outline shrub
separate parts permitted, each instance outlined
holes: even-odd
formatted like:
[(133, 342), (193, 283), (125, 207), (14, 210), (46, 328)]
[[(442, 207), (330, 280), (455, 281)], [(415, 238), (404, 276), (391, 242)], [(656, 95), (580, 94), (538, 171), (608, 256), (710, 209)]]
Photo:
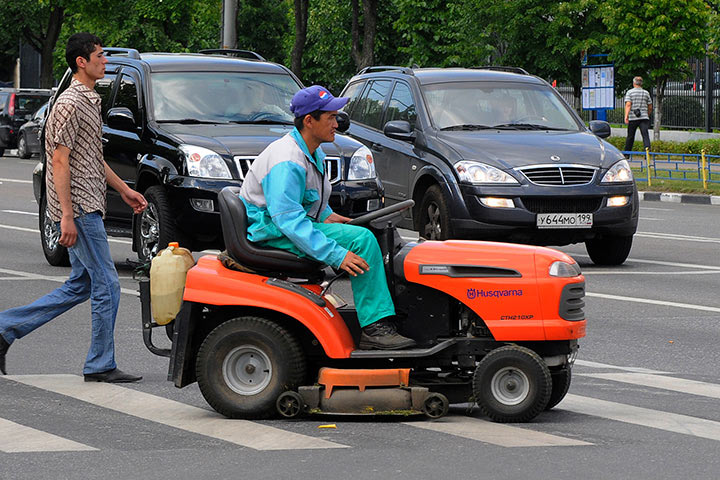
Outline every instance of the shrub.
[(662, 104), (662, 125), (681, 127), (695, 127), (699, 125), (703, 125), (704, 119), (704, 108), (702, 102), (697, 99), (688, 97), (678, 97), (674, 96), (664, 98)]

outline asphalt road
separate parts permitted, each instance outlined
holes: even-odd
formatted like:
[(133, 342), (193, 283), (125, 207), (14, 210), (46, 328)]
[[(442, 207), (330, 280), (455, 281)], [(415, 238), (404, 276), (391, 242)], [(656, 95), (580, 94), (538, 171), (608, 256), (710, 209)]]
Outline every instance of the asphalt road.
[[(0, 479), (174, 479), (221, 478), (266, 479), (284, 478), (423, 479), (437, 478), (548, 479), (631, 479), (720, 478), (720, 281), (720, 207), (643, 201), (640, 226), (629, 261), (616, 269), (592, 266), (582, 245), (561, 248), (576, 257), (587, 278), (588, 335), (583, 339), (569, 395), (553, 411), (542, 413), (533, 423), (501, 425), (488, 422), (480, 413), (458, 405), (442, 421), (412, 420), (373, 421), (341, 418), (307, 418), (296, 421), (230, 421), (217, 416), (206, 404), (195, 384), (179, 391), (166, 380), (168, 360), (150, 354), (142, 344), (139, 303), (126, 258), (134, 258), (127, 239), (110, 239), (123, 290), (116, 330), (118, 364), (124, 370), (145, 375), (141, 384), (125, 386), (85, 384), (80, 377), (89, 342), (89, 305), (81, 305), (13, 344), (8, 355), (9, 376), (0, 378)], [(49, 267), (42, 254), (30, 176), (37, 159), (0, 158), (0, 310), (30, 302), (59, 285), (70, 269)], [(332, 423), (337, 428), (319, 428)]]

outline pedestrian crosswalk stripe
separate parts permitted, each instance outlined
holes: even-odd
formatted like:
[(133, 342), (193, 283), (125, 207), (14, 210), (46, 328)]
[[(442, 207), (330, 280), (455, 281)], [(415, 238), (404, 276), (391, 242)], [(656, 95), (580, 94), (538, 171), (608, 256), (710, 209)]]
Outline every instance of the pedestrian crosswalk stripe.
[(720, 385), (685, 379), (680, 378), (649, 374), (633, 373), (584, 373), (578, 375), (586, 377), (596, 378), (668, 390), (694, 395), (720, 399)]
[(0, 418), (0, 451), (8, 453), (51, 452), (72, 451), (96, 451), (97, 449), (86, 445), (45, 432)]
[(593, 368), (621, 370), (631, 372), (641, 373), (658, 374), (671, 373), (662, 371), (652, 370), (640, 367), (630, 367), (620, 366), (578, 359), (574, 363), (578, 366), (584, 366)]
[(683, 415), (592, 398), (568, 394), (565, 398), (556, 408), (560, 410), (564, 410), (642, 426), (714, 440), (720, 441), (720, 422)]
[(315, 449), (348, 448), (347, 446), (319, 438), (300, 434), (245, 420), (230, 420), (214, 412), (172, 400), (112, 384), (84, 382), (83, 378), (75, 375), (24, 375), (20, 376), (7, 376), (3, 378), (70, 397), (105, 408), (183, 430), (226, 441), (235, 444), (259, 450)]
[(480, 419), (456, 416), (450, 416), (429, 422), (405, 423), (414, 427), (448, 434), (505, 447), (536, 447), (592, 445), (593, 444), (575, 439), (558, 436), (503, 424), (495, 423)]

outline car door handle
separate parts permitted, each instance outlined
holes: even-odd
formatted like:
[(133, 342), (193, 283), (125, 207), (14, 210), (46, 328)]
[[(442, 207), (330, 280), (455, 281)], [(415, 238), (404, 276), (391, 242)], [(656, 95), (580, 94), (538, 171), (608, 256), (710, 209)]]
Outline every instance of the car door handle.
[(370, 147), (372, 151), (381, 152), (383, 151), (383, 147), (381, 144), (375, 143), (371, 143)]

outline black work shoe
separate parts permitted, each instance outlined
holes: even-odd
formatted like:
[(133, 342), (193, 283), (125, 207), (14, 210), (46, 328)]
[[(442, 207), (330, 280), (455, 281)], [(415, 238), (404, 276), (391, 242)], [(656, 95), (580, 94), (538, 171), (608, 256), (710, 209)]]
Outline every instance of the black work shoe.
[(0, 334), (0, 373), (6, 376), (6, 354), (10, 346), (10, 344), (6, 342), (6, 340)]
[(121, 370), (116, 368), (105, 372), (89, 374), (84, 374), (84, 378), (85, 382), (94, 382), (117, 383), (129, 383), (136, 382), (142, 379), (142, 376), (136, 376), (122, 372)]
[(381, 320), (363, 328), (360, 339), (359, 348), (365, 350), (396, 350), (408, 348), (416, 345), (416, 341), (398, 334), (395, 325), (387, 321)]

